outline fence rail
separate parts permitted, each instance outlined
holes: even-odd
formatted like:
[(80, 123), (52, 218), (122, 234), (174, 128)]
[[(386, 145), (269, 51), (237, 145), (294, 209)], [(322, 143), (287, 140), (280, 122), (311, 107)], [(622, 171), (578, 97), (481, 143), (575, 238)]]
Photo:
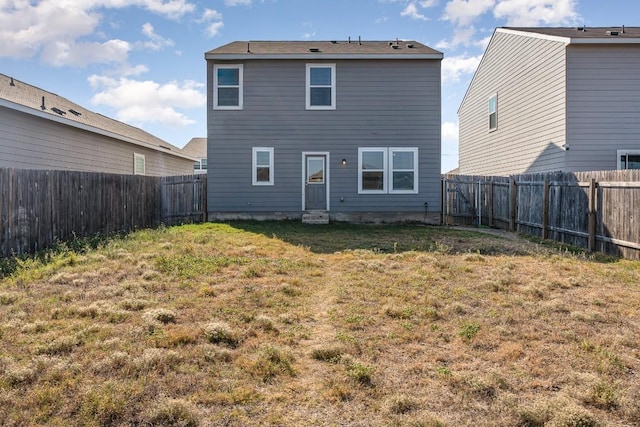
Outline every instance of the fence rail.
[(67, 241), (76, 237), (87, 237), (99, 234), (106, 235), (157, 226), (162, 223), (171, 225), (184, 222), (199, 222), (204, 220), (206, 215), (206, 175), (189, 176), (157, 177), (50, 170), (28, 170), (0, 168), (0, 256), (4, 257), (16, 254), (31, 253), (45, 248), (58, 241)]
[(443, 203), (443, 223), (452, 225), (471, 224), (503, 228), (558, 241), (588, 249), (633, 259), (640, 259), (640, 171), (636, 170), (617, 171), (536, 174), (518, 175), (509, 177), (446, 175), (442, 178)]

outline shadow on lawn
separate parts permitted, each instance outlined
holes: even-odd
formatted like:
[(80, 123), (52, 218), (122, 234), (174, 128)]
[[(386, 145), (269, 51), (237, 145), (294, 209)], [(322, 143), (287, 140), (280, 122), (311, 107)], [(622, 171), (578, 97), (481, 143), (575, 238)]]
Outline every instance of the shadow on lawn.
[(333, 223), (326, 225), (307, 225), (297, 221), (233, 221), (228, 224), (237, 229), (278, 239), (294, 245), (306, 247), (314, 253), (332, 253), (347, 250), (368, 250), (380, 253), (397, 253), (409, 251), (420, 251), (446, 253), (462, 253), (471, 252), (485, 254), (500, 254), (523, 255), (531, 253), (530, 249), (523, 248), (504, 238), (466, 230), (456, 230), (445, 227), (414, 224), (388, 225)]

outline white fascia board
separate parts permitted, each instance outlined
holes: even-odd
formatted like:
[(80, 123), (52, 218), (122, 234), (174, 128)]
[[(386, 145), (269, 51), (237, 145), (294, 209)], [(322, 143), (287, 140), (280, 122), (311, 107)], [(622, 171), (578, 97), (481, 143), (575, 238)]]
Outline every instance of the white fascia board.
[(99, 128), (52, 115), (48, 113), (6, 100), (0, 98), (0, 107), (3, 107), (47, 120), (93, 133), (105, 136), (125, 142), (154, 150), (159, 152), (194, 161), (197, 160), (196, 158), (172, 151), (161, 147), (141, 141)]
[(443, 59), (443, 53), (425, 54), (410, 54), (406, 55), (400, 54), (361, 54), (357, 55), (351, 54), (265, 54), (213, 54), (205, 53), (205, 59), (210, 60), (244, 60), (248, 59), (277, 60), (285, 59), (320, 60), (347, 59), (388, 59), (397, 60), (420, 59), (434, 59), (439, 60)]

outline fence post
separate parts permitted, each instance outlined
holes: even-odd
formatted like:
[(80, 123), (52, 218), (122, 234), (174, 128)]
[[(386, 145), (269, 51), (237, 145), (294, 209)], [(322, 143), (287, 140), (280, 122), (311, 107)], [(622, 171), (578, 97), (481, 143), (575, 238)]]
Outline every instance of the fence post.
[(588, 198), (588, 232), (589, 236), (588, 241), (588, 248), (590, 252), (596, 251), (596, 192), (597, 184), (595, 178), (591, 178), (589, 183)]
[(494, 187), (493, 178), (491, 178), (488, 186), (487, 203), (489, 212), (488, 213), (488, 226), (493, 228), (494, 224), (494, 220), (493, 222), (494, 216), (493, 199), (493, 195)]
[(545, 175), (543, 187), (542, 215), (542, 239), (545, 240), (548, 238), (548, 222), (549, 204), (550, 188), (550, 184), (548, 175)]
[(516, 203), (517, 199), (517, 195), (516, 193), (517, 189), (515, 180), (512, 176), (510, 179), (510, 214), (509, 231), (512, 232), (516, 231), (516, 209), (517, 205)]

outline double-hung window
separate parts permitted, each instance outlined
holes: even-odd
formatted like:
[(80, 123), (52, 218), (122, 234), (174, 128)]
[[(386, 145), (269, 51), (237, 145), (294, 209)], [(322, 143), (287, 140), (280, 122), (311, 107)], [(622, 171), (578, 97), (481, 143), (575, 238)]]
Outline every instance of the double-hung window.
[(238, 110), (243, 108), (243, 65), (214, 65), (214, 80), (213, 84), (214, 88), (213, 93), (214, 102), (213, 109), (221, 109)]
[(618, 158), (618, 169), (622, 170), (627, 169), (640, 169), (640, 150), (617, 150)]
[(253, 185), (274, 185), (274, 151), (273, 147), (253, 147), (252, 152), (252, 181)]
[(368, 147), (358, 149), (358, 166), (359, 170), (358, 183), (358, 193), (363, 194), (418, 194), (418, 149), (413, 147), (409, 148), (389, 147)]
[(311, 110), (334, 110), (336, 107), (336, 68), (335, 64), (306, 64), (306, 109)]
[(488, 103), (488, 117), (489, 131), (497, 130), (497, 95), (495, 94), (489, 98)]

